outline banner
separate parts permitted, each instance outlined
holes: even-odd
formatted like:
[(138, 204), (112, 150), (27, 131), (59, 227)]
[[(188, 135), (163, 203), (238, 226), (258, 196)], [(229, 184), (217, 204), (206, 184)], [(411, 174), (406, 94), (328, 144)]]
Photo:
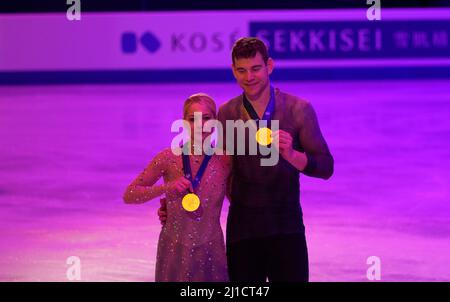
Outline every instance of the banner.
[[(192, 75), (190, 81), (198, 79), (225, 80), (233, 79), (229, 71), (231, 62), (231, 46), (241, 36), (258, 36), (266, 42), (282, 78), (296, 76), (292, 69), (300, 72), (308, 70), (313, 77), (324, 78), (330, 77), (330, 68), (349, 69), (365, 68), (364, 72), (360, 70), (356, 74), (370, 74), (370, 68), (417, 67), (427, 68), (426, 76), (434, 76), (433, 69), (446, 76), (449, 72), (441, 69), (450, 66), (450, 9), (382, 9), (382, 20), (369, 21), (363, 9), (346, 10), (251, 11), (221, 11), (153, 13), (81, 13), (81, 20), (69, 21), (65, 13), (37, 14), (0, 14), (0, 82), (9, 82), (32, 75), (69, 74), (72, 79), (90, 74), (93, 80), (115, 75), (120, 82), (120, 72), (127, 72), (138, 79), (142, 76), (150, 81), (155, 80), (185, 81), (185, 75)], [(151, 76), (153, 72), (160, 72), (161, 77)]]

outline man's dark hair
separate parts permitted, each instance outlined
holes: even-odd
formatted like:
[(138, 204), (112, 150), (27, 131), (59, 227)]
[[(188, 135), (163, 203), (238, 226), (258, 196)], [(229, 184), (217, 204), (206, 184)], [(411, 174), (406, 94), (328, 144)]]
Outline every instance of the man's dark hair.
[(257, 38), (253, 37), (244, 37), (237, 40), (233, 46), (232, 51), (232, 61), (234, 65), (236, 60), (242, 58), (251, 58), (255, 57), (258, 52), (260, 53), (266, 65), (269, 57), (267, 48), (263, 41)]

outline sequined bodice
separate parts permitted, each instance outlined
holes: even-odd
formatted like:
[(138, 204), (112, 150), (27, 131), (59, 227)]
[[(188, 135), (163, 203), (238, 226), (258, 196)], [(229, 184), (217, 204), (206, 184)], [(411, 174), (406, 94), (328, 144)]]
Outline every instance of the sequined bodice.
[[(194, 212), (188, 212), (182, 208), (182, 196), (174, 194), (166, 194), (167, 204), (167, 220), (165, 225), (162, 230), (161, 236), (168, 237), (175, 242), (179, 242), (188, 247), (200, 245), (215, 238), (222, 235), (220, 224), (220, 215), (226, 188), (227, 178), (230, 172), (230, 168), (226, 166), (220, 156), (214, 155), (209, 162), (196, 193), (199, 197), (201, 202), (200, 208)], [(183, 168), (181, 156), (170, 154), (166, 160), (166, 167), (163, 175), (165, 183), (175, 180), (183, 176)], [(203, 157), (191, 156), (190, 161), (193, 175), (195, 176), (201, 164)]]

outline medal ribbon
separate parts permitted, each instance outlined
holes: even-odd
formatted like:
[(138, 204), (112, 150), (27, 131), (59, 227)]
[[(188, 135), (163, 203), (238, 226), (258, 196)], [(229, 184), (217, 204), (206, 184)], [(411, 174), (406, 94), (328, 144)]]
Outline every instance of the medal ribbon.
[[(270, 130), (271, 125), (271, 121), (273, 117), (275, 108), (275, 94), (274, 89), (271, 85), (270, 90), (270, 99), (268, 104), (261, 119), (267, 121), (267, 126)], [(252, 119), (256, 122), (258, 129), (259, 127), (258, 123), (260, 119), (257, 114), (250, 102), (246, 97), (244, 92), (243, 97), (243, 104), (247, 112), (251, 118)]]
[[(207, 167), (208, 163), (212, 156), (213, 155), (209, 155), (205, 154), (204, 158), (199, 168), (195, 177), (193, 178), (191, 167), (188, 154), (185, 154), (188, 152), (183, 152), (182, 155), (183, 164), (183, 168), (184, 174), (187, 179), (191, 181), (194, 191), (196, 191), (196, 190), (199, 185), (205, 171)], [(185, 147), (189, 145), (187, 144), (186, 143)]]

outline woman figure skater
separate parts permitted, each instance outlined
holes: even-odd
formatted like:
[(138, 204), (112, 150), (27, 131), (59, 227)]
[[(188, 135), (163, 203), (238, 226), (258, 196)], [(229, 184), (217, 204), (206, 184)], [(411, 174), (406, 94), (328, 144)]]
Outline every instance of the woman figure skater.
[[(184, 103), (183, 119), (187, 121), (190, 126), (191, 140), (175, 152), (170, 148), (165, 149), (156, 155), (143, 172), (138, 175), (126, 189), (123, 199), (128, 204), (140, 204), (166, 194), (167, 219), (163, 226), (159, 237), (156, 262), (155, 281), (186, 282), (223, 282), (228, 280), (225, 246), (220, 221), (220, 215), (228, 181), (231, 169), (231, 159), (225, 155), (207, 155), (201, 146), (209, 134), (198, 127), (194, 129), (194, 112), (200, 112), (202, 117), (202, 125), (210, 119), (216, 119), (216, 104), (211, 97), (202, 93), (191, 95)], [(200, 144), (195, 145), (194, 132), (201, 135), (202, 140)], [(186, 150), (190, 149), (189, 155), (174, 155)], [(154, 185), (162, 177), (164, 181), (164, 185)]]

